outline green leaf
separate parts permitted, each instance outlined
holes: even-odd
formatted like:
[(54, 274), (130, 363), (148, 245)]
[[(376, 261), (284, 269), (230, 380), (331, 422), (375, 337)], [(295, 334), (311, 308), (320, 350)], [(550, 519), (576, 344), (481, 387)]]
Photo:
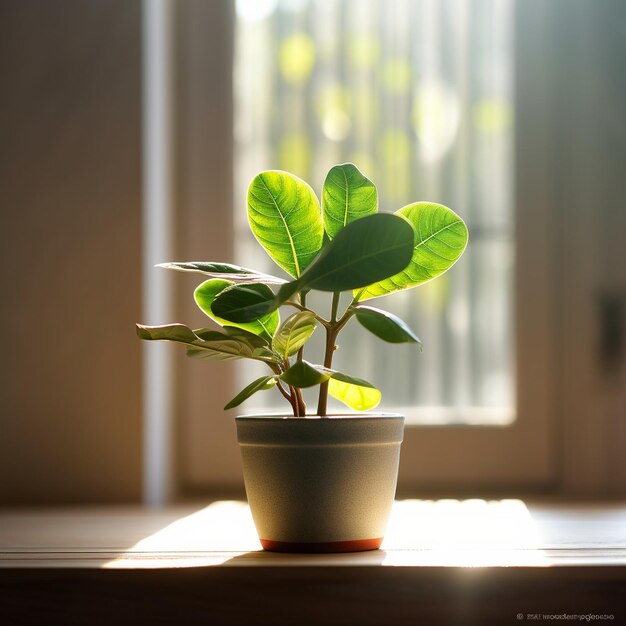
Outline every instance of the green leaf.
[(398, 273), (410, 262), (413, 248), (414, 233), (410, 224), (403, 218), (384, 213), (370, 215), (354, 221), (342, 228), (301, 277), (298, 286), (325, 291), (344, 291), (366, 286)]
[(289, 385), (300, 388), (310, 387), (329, 381), (329, 392), (332, 396), (356, 410), (367, 410), (374, 407), (380, 402), (382, 393), (367, 381), (332, 370), (319, 365), (309, 363), (305, 361), (297, 362), (278, 378)]
[(267, 285), (256, 283), (249, 283), (230, 287), (220, 292), (212, 302), (211, 307), (213, 314), (233, 324), (242, 324), (264, 317), (279, 305), (274, 306), (276, 296)]
[(333, 374), (329, 383), (328, 391), (331, 396), (342, 402), (351, 408), (358, 411), (363, 411), (371, 409), (378, 405), (382, 396), (381, 392), (368, 382), (363, 380), (336, 372)]
[(180, 324), (174, 324), (158, 326), (149, 326), (136, 324), (136, 330), (138, 337), (144, 340), (166, 340), (186, 344), (193, 343), (199, 339), (191, 329), (184, 325)]
[[(257, 360), (270, 361), (278, 363), (282, 363), (282, 357), (270, 348), (268, 340), (261, 336), (249, 332), (239, 327), (235, 327), (225, 326), (223, 330), (225, 334), (242, 342), (248, 345), (252, 353), (252, 358), (259, 358)], [(194, 329), (194, 333), (199, 337), (208, 341), (222, 336), (221, 334), (211, 329)]]
[(421, 346), (421, 341), (403, 320), (391, 313), (382, 310), (367, 306), (360, 305), (353, 308), (357, 319), (364, 327), (384, 341), (392, 343), (416, 343)]
[(414, 241), (411, 261), (403, 270), (392, 276), (385, 279), (378, 279), (368, 286), (358, 297), (362, 300), (382, 296), (396, 291), (418, 286), (440, 275), (450, 268), (459, 258), (467, 245), (468, 235), (467, 227), (461, 218), (450, 209), (442, 205), (428, 202), (417, 202), (401, 209), (395, 214), (406, 218), (414, 227)]
[[(250, 322), (244, 323), (238, 323), (227, 320), (216, 315), (212, 310), (212, 305), (217, 295), (225, 289), (235, 284), (231, 281), (220, 279), (211, 279), (206, 281), (197, 287), (194, 293), (194, 299), (196, 303), (203, 312), (220, 325), (229, 325), (238, 327), (271, 340), (280, 322), (279, 312), (276, 310)], [(269, 293), (274, 294), (268, 289)]]
[(325, 231), (331, 239), (344, 227), (349, 223), (370, 214), (375, 214), (378, 210), (378, 198), (376, 186), (369, 179), (365, 177), (353, 163), (346, 163), (332, 167), (325, 180), (322, 193), (322, 212)]
[(309, 387), (320, 384), (328, 380), (333, 372), (321, 366), (311, 364), (306, 361), (298, 361), (280, 375), (280, 379), (289, 385), (301, 388)]
[(248, 284), (231, 286), (218, 294), (211, 307), (213, 312), (231, 323), (246, 323), (262, 317), (274, 311), (298, 291), (299, 281), (292, 281), (281, 286), (276, 296), (270, 289), (260, 289), (265, 286)]
[(354, 221), (340, 231), (298, 280), (282, 285), (276, 295), (264, 284), (248, 284), (232, 286), (219, 293), (210, 307), (215, 315), (235, 323), (249, 322), (265, 315), (274, 310), (299, 290), (316, 289), (323, 291), (343, 291), (363, 287), (383, 278), (395, 274), (409, 263), (412, 254), (414, 233), (411, 225), (403, 218), (388, 214), (374, 214)]
[(285, 358), (294, 355), (305, 344), (315, 330), (316, 326), (315, 313), (308, 311), (300, 311), (295, 313), (285, 320), (276, 333), (272, 342), (272, 346), (275, 351)]
[(237, 282), (259, 282), (269, 284), (282, 284), (286, 282), (284, 279), (231, 264), (216, 262), (170, 262), (158, 264), (155, 266), (185, 272), (193, 272)]
[(266, 347), (259, 347), (254, 349), (253, 354), (255, 357), (259, 357), (266, 361), (271, 361), (282, 365), (283, 360), (281, 356), (270, 348)]
[(247, 386), (228, 403), (223, 409), (227, 410), (238, 406), (256, 392), (269, 389), (276, 385), (277, 381), (276, 377), (272, 376), (264, 376), (257, 379)]
[[(231, 337), (237, 338), (246, 342), (254, 348), (263, 347), (269, 347), (270, 341), (266, 338), (250, 332), (240, 327), (230, 326), (224, 326), (223, 329), (224, 333)], [(200, 330), (193, 329), (195, 333), (200, 336)]]
[(324, 231), (321, 218), (319, 203), (312, 189), (306, 182), (286, 172), (280, 171), (265, 171), (257, 175), (250, 184), (248, 191), (248, 216), (251, 229), (255, 237), (275, 262), (292, 276), (298, 278), (319, 252), (322, 246)]
[(187, 354), (191, 356), (215, 360), (229, 360), (239, 358), (258, 358), (253, 355), (253, 347), (245, 341), (239, 338), (230, 336), (221, 332), (202, 329), (202, 338), (193, 331), (182, 324), (174, 324), (159, 326), (146, 326), (137, 324), (137, 333), (140, 338), (147, 340), (164, 340), (176, 342), (186, 345), (188, 349)]

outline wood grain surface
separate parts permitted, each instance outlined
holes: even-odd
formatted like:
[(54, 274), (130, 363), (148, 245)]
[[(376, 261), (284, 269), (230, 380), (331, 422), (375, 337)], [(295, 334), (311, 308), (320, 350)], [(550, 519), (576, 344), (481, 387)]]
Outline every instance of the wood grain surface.
[(217, 624), (431, 624), (514, 623), (518, 621), (555, 620), (551, 615), (589, 616), (612, 615), (611, 624), (626, 623), (626, 504), (585, 504), (525, 503), (519, 500), (406, 500), (396, 502), (382, 550), (361, 553), (322, 555), (290, 555), (261, 552), (248, 507), (244, 502), (226, 501), (156, 510), (127, 507), (4, 512), (0, 514), (0, 624), (196, 623)]

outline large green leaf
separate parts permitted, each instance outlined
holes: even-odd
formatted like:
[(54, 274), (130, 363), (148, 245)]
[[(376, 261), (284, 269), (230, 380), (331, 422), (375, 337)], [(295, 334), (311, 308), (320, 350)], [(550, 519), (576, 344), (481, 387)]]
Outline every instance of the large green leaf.
[(328, 393), (333, 397), (342, 402), (351, 408), (358, 411), (363, 411), (371, 409), (375, 407), (379, 404), (382, 395), (380, 391), (372, 385), (366, 381), (339, 373), (334, 373), (329, 382)]
[(367, 306), (360, 305), (353, 308), (357, 319), (365, 328), (383, 340), (392, 343), (418, 343), (421, 347), (421, 341), (404, 321), (398, 317), (386, 311)]
[(319, 203), (314, 192), (306, 182), (286, 172), (280, 171), (266, 171), (257, 175), (250, 184), (248, 191), (248, 216), (251, 229), (255, 237), (275, 262), (292, 276), (298, 278), (318, 253), (322, 246), (324, 231), (321, 218)]
[(390, 214), (373, 214), (354, 221), (342, 228), (301, 277), (299, 286), (324, 291), (344, 291), (366, 286), (395, 274), (404, 269), (411, 259), (414, 235), (412, 226), (404, 219)]
[(340, 231), (333, 240), (326, 245), (321, 253), (298, 280), (282, 285), (276, 295), (264, 284), (248, 284), (232, 286), (219, 293), (212, 304), (212, 310), (215, 315), (235, 323), (250, 322), (273, 311), (300, 290), (317, 289), (323, 291), (342, 291), (359, 288), (396, 273), (410, 262), (413, 248), (413, 230), (408, 220), (389, 214), (374, 214), (354, 221)]
[(263, 376), (254, 381), (247, 386), (228, 403), (225, 405), (224, 409), (227, 410), (238, 406), (256, 392), (269, 389), (275, 386), (277, 382), (276, 376)]
[(325, 231), (331, 239), (344, 227), (349, 223), (370, 214), (375, 214), (378, 210), (378, 198), (376, 186), (369, 179), (365, 177), (353, 163), (346, 163), (332, 167), (325, 180), (322, 193), (322, 213)]
[(231, 264), (218, 262), (169, 262), (155, 265), (158, 267), (184, 272), (194, 272), (210, 276), (216, 278), (220, 278), (236, 282), (259, 282), (269, 284), (281, 284), (287, 282), (284, 279)]
[(295, 313), (285, 320), (276, 333), (272, 342), (272, 346), (275, 351), (285, 358), (294, 355), (305, 344), (315, 330), (316, 326), (315, 314), (309, 311), (300, 311)]
[[(213, 312), (211, 307), (217, 295), (225, 289), (235, 284), (228, 280), (215, 278), (206, 281), (197, 287), (194, 293), (194, 300), (201, 310), (212, 319), (221, 325), (237, 326), (250, 332), (264, 337), (271, 340), (280, 322), (280, 318), (278, 310), (272, 312), (255, 320), (245, 323), (238, 323), (230, 321), (220, 317)], [(265, 293), (273, 293), (268, 288)]]
[(190, 356), (215, 360), (228, 360), (240, 358), (255, 358), (259, 360), (267, 360), (254, 355), (254, 347), (247, 342), (237, 337), (233, 337), (221, 332), (204, 329), (200, 330), (202, 337), (187, 327), (181, 324), (174, 324), (159, 326), (148, 326), (136, 324), (138, 337), (147, 340), (166, 340), (186, 345)]
[(402, 271), (385, 279), (379, 279), (368, 286), (360, 295), (361, 300), (382, 296), (397, 291), (417, 286), (439, 276), (451, 267), (459, 258), (467, 245), (468, 235), (467, 227), (461, 218), (450, 209), (442, 205), (428, 202), (419, 202), (404, 207), (396, 213), (409, 221), (414, 226), (414, 240), (411, 261)]

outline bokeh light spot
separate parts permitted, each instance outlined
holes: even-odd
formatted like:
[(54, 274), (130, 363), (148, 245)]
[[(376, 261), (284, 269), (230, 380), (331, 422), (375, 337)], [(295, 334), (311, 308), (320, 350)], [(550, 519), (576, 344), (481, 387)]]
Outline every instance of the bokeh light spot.
[(485, 134), (498, 134), (508, 130), (511, 124), (513, 115), (511, 103), (503, 99), (492, 98), (488, 99), (482, 99), (475, 104), (472, 111), (472, 117), (475, 127), (481, 132)]
[(325, 136), (332, 141), (340, 141), (346, 138), (350, 131), (351, 125), (351, 121), (348, 115), (340, 109), (334, 108), (327, 111), (324, 116), (322, 123), (322, 129)]
[(414, 101), (412, 116), (412, 121), (420, 146), (420, 157), (427, 163), (437, 162), (449, 151), (452, 146), (459, 127), (460, 115), (458, 98), (448, 85), (438, 80), (432, 80), (421, 83)]
[(311, 161), (311, 149), (309, 137), (305, 132), (292, 132), (283, 136), (280, 141), (278, 151), (279, 168), (291, 172), (305, 179), (309, 176)]
[(395, 93), (404, 93), (409, 90), (413, 78), (413, 74), (411, 66), (405, 59), (390, 59), (383, 65), (382, 75), (383, 83), (388, 90)]
[(303, 33), (298, 33), (289, 36), (284, 40), (280, 46), (279, 53), (279, 66), (284, 79), (288, 82), (299, 85), (307, 81), (311, 74), (315, 63), (315, 44), (313, 40), (310, 36)]
[(267, 18), (276, 10), (277, 4), (277, 0), (236, 0), (236, 9), (237, 17), (243, 21), (254, 22), (260, 21)]
[(380, 44), (378, 38), (370, 35), (353, 35), (348, 42), (348, 59), (351, 65), (357, 68), (365, 69), (369, 69), (378, 61), (380, 54)]

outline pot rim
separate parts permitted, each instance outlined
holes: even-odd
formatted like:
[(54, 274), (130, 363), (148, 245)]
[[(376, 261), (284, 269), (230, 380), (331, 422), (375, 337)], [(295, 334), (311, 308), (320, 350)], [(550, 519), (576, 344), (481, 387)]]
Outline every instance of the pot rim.
[(288, 414), (281, 412), (274, 412), (272, 413), (257, 413), (243, 414), (235, 417), (236, 420), (253, 421), (253, 420), (260, 421), (321, 421), (366, 420), (392, 419), (405, 418), (404, 414), (388, 412), (341, 413), (333, 413), (323, 417), (316, 415), (308, 415), (296, 417), (292, 414)]

